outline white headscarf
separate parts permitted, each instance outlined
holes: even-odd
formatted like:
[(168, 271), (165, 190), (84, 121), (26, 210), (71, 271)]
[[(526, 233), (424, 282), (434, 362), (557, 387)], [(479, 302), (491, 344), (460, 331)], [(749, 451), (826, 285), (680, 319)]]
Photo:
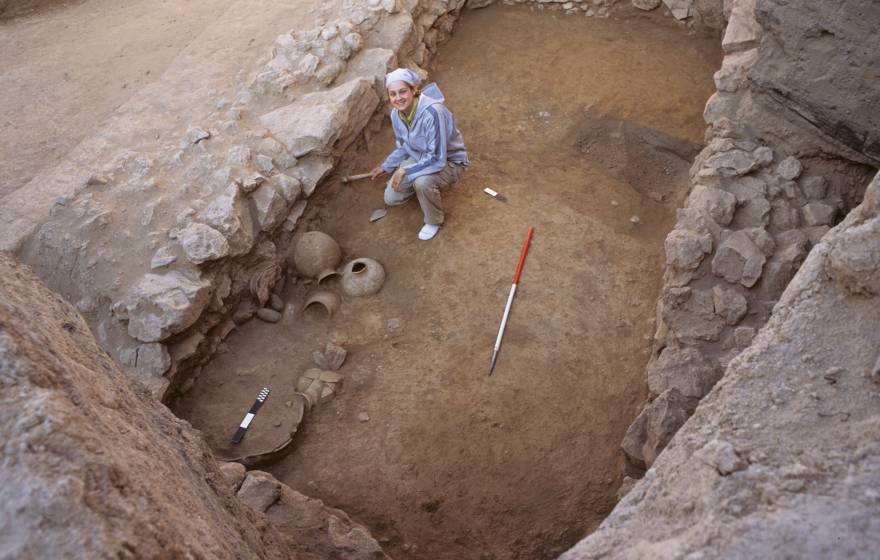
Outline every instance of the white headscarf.
[(418, 75), (413, 71), (406, 68), (398, 68), (387, 74), (385, 81), (386, 88), (390, 86), (392, 82), (402, 81), (416, 88), (421, 80)]

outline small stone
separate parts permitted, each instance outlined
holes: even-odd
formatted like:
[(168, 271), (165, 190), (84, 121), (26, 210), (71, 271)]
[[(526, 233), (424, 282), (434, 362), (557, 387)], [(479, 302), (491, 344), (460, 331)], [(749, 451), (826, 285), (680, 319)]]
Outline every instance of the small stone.
[(640, 223), (640, 219), (639, 216), (635, 215), (633, 215), (629, 220), (633, 225), (637, 225)]
[(280, 321), (282, 317), (281, 313), (273, 309), (267, 308), (262, 308), (256, 311), (257, 317), (265, 322), (272, 323), (276, 323)]
[(169, 246), (163, 246), (158, 249), (151, 260), (151, 269), (161, 268), (173, 263), (177, 260), (177, 257)]
[(366, 422), (370, 421), (370, 416), (365, 412), (361, 412), (357, 415), (357, 419), (361, 422)]
[(265, 177), (259, 173), (251, 173), (242, 179), (241, 185), (242, 189), (245, 193), (249, 193), (257, 189), (265, 181)]
[(778, 165), (776, 171), (784, 180), (794, 180), (799, 177), (802, 171), (802, 165), (796, 158), (789, 156), (781, 161)]
[(839, 380), (845, 371), (843, 368), (834, 366), (828, 369), (824, 375), (824, 379), (830, 384), (836, 384)]
[(283, 312), (285, 305), (283, 299), (274, 293), (270, 295), (269, 303), (269, 307), (278, 312)]
[(210, 138), (211, 134), (209, 132), (202, 129), (198, 127), (190, 126), (186, 132), (186, 136), (188, 141), (193, 144), (197, 144), (202, 141)]
[(401, 328), (402, 326), (401, 320), (397, 318), (392, 318), (387, 321), (386, 326), (388, 330), (395, 331)]

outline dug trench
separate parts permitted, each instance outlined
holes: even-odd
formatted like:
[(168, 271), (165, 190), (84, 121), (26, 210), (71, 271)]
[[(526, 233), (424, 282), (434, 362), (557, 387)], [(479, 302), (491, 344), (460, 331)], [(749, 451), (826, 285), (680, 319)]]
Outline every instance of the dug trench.
[[(472, 165), (458, 184), (443, 192), (447, 221), (436, 239), (424, 243), (415, 237), (423, 219), (415, 201), (390, 209), (386, 218), (370, 224), (370, 212), (383, 206), (381, 181), (341, 184), (339, 175), (367, 170), (381, 161), (394, 142), (388, 126), (348, 155), (313, 197), (301, 231), (320, 230), (333, 236), (343, 249), (344, 261), (365, 255), (382, 262), (388, 278), (378, 295), (344, 299), (335, 316), (301, 304), (313, 285), (303, 277), (288, 281), (282, 296), (295, 312), (276, 325), (253, 320), (236, 330), (173, 409), (202, 432), (220, 457), (234, 453), (228, 440), (261, 387), (269, 387), (277, 404), (288, 399), (302, 373), (313, 366), (311, 354), (330, 340), (348, 349), (342, 369), (343, 390), (332, 400), (307, 412), (288, 456), (263, 467), (285, 483), (346, 512), (367, 525), (394, 558), (455, 559), (553, 558), (594, 529), (614, 505), (625, 467), (619, 441), (646, 397), (644, 366), (648, 362), (656, 301), (664, 267), (663, 240), (686, 193), (688, 168), (702, 141), (702, 106), (713, 91), (712, 74), (722, 60), (717, 38), (691, 34), (663, 14), (624, 10), (605, 20), (515, 7), (495, 6), (466, 14), (434, 60), (430, 76), (444, 92), (468, 147)], [(495, 373), (487, 376), (491, 350), (522, 241), (529, 225), (536, 228)], [(271, 413), (256, 416), (252, 428), (282, 421)], [(481, 192), (487, 186), (507, 196), (505, 204)]]

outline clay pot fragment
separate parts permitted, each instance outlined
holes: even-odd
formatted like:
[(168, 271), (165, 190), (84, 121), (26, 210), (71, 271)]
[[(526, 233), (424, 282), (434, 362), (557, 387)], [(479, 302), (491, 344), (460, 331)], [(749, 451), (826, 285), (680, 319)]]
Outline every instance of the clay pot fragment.
[(340, 247), (332, 237), (320, 231), (306, 232), (297, 242), (293, 254), (294, 265), (301, 276), (316, 278), (319, 283), (330, 276), (338, 274), (335, 269), (341, 261), (342, 255)]
[(340, 302), (339, 296), (332, 292), (321, 290), (310, 295), (303, 306), (303, 311), (313, 304), (318, 304), (322, 306), (326, 309), (328, 316), (332, 317), (336, 310), (338, 309)]
[(342, 271), (341, 288), (345, 294), (354, 297), (371, 295), (379, 292), (385, 280), (385, 272), (383, 267), (378, 261), (364, 257), (353, 260), (346, 264)]

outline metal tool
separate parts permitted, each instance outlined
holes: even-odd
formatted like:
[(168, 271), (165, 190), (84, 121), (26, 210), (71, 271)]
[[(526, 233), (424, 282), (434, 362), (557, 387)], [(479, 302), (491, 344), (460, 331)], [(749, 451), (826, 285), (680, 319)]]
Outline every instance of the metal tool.
[(484, 187), (483, 192), (499, 201), (503, 202), (507, 202), (508, 200), (505, 195), (502, 194), (495, 191), (489, 187)]
[(251, 422), (267, 398), (270, 392), (270, 389), (264, 387), (260, 392), (239, 426), (232, 439), (232, 444), (238, 444), (244, 436)]
[(371, 223), (379, 220), (385, 217), (387, 213), (387, 209), (383, 208), (382, 209), (378, 209), (372, 212), (369, 219)]
[(341, 182), (345, 184), (358, 180), (364, 179), (366, 178), (370, 178), (372, 174), (370, 172), (364, 173), (346, 176), (341, 177)]
[(533, 227), (529, 227), (522, 249), (512, 285), (504, 311), (501, 323), (494, 346), (490, 365), (489, 374), (491, 376), (494, 369), (508, 318), (526, 255), (527, 254), (531, 238), (533, 234)]

